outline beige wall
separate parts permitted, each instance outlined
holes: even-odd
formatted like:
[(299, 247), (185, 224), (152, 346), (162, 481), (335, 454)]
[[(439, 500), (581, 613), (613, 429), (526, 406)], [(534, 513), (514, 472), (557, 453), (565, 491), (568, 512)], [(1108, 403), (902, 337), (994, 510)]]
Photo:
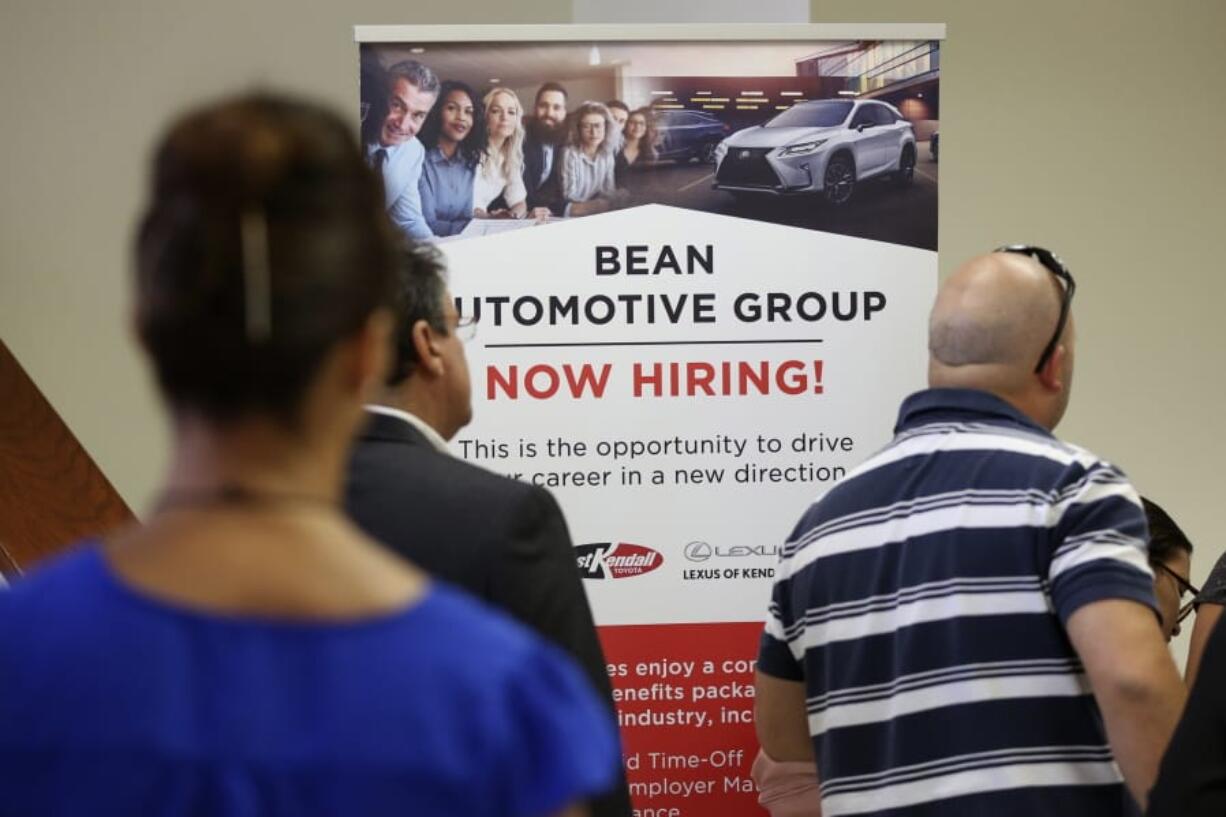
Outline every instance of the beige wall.
[[(1078, 277), (1078, 382), (1062, 434), (1118, 462), (1177, 518), (1199, 546), (1192, 576), (1199, 582), (1224, 546), (1213, 505), (1222, 486), (1217, 412), (1226, 400), (1226, 331), (1219, 313), (1226, 291), (1222, 261), (1225, 151), (1226, 3), (1034, 0), (1028, 3), (955, 0), (820, 0), (813, 10), (817, 22), (946, 22), (949, 34), (942, 53), (941, 267), (944, 274), (968, 255), (1004, 242), (1029, 241), (1057, 248)], [(0, 155), (0, 333), (128, 501), (139, 510), (147, 505), (164, 461), (166, 436), (146, 374), (125, 329), (129, 235), (140, 201), (144, 156), (160, 125), (186, 101), (260, 83), (309, 92), (352, 111), (356, 104), (357, 59), (350, 28), (353, 23), (568, 22), (571, 5), (563, 0), (437, 4), (351, 0), (345, 3), (237, 2), (43, 2), (7, 0), (0, 7), (0, 89), (4, 118)]]

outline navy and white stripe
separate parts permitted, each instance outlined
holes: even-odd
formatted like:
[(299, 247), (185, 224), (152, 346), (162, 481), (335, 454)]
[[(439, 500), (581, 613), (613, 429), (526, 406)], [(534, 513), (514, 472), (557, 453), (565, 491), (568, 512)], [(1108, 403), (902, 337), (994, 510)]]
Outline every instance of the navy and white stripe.
[(761, 671), (806, 684), (808, 724), (817, 751), (825, 817), (856, 814), (923, 815), (1119, 814), (1126, 797), (1085, 675), (1063, 629), (1068, 617), (1086, 603), (1117, 597), (1155, 606), (1146, 550), (1147, 532), (1138, 496), (1121, 472), (1082, 449), (1061, 442), (1006, 403), (984, 392), (930, 389), (904, 401), (895, 438), (809, 509), (782, 548), (759, 657)]

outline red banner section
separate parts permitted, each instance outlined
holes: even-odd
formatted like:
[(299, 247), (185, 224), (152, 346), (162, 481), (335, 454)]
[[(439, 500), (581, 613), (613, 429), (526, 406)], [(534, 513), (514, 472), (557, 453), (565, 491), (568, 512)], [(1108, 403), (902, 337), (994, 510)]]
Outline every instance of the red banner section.
[(757, 794), (749, 774), (757, 747), (753, 724), (753, 674), (761, 622), (608, 626), (599, 628), (614, 689), (635, 817), (717, 817), (766, 813), (757, 806)]

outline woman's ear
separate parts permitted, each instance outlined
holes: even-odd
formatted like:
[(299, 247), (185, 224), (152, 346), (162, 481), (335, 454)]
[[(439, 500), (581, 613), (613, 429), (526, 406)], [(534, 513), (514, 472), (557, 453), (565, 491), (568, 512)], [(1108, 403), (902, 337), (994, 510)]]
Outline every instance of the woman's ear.
[(354, 380), (362, 391), (367, 394), (372, 394), (382, 387), (386, 380), (393, 359), (392, 336), (394, 321), (391, 312), (385, 309), (380, 309), (373, 312), (363, 325), (356, 340), (353, 366)]

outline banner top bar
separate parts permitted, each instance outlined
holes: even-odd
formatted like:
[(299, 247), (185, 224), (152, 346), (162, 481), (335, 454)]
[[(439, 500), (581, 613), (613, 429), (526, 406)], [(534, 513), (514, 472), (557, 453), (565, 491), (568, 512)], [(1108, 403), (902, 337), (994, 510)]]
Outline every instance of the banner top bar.
[(941, 40), (945, 38), (945, 23), (906, 23), (890, 24), (868, 23), (772, 24), (720, 23), (716, 24), (671, 23), (663, 24), (436, 25), (354, 25), (354, 40), (359, 43), (429, 42), (584, 41), (717, 41), (728, 40), (751, 41), (775, 40), (786, 41), (835, 40)]

